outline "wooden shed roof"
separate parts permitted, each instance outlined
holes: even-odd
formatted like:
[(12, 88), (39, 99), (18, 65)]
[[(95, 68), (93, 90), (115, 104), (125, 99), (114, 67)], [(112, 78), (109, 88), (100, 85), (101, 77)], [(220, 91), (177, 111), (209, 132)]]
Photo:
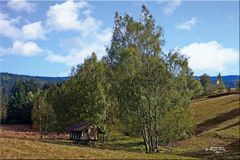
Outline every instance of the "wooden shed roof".
[[(88, 128), (92, 125), (94, 124), (90, 122), (81, 122), (77, 124), (71, 126), (66, 129), (67, 132), (78, 131), (82, 131)], [(98, 126), (97, 129), (98, 129), (100, 134), (104, 134), (103, 133)]]

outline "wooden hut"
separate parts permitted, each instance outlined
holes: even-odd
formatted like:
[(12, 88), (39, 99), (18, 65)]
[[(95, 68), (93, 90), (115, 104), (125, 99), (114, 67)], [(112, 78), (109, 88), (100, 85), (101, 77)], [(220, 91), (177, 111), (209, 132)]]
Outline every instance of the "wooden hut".
[(74, 125), (71, 126), (67, 128), (67, 133), (68, 131), (70, 140), (74, 140), (78, 143), (82, 143), (86, 144), (89, 143), (93, 144), (98, 140), (100, 139), (100, 134), (104, 134), (103, 133), (98, 126), (92, 123), (86, 122), (81, 122), (81, 123)]

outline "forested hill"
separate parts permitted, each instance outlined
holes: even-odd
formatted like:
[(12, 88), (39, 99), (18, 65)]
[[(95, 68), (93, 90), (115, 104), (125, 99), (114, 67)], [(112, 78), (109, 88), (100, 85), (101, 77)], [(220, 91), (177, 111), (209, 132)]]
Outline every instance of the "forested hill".
[(28, 81), (33, 81), (38, 83), (42, 86), (44, 86), (46, 84), (56, 84), (56, 83), (64, 81), (68, 79), (68, 77), (48, 77), (36, 76), (22, 75), (7, 73), (0, 73), (0, 88), (4, 88), (5, 92), (8, 93), (10, 91), (14, 84), (17, 80)]
[[(0, 73), (0, 85), (1, 89), (3, 86), (6, 92), (9, 92), (16, 80), (30, 81), (31, 80), (39, 82), (42, 86), (46, 84), (56, 84), (56, 83), (64, 81), (68, 79), (68, 77), (50, 77), (36, 76), (22, 75), (7, 73)], [(239, 76), (237, 75), (232, 75), (228, 76), (222, 76), (222, 78), (224, 82), (226, 87), (233, 88), (237, 87), (236, 86), (236, 82), (239, 80)], [(212, 83), (216, 83), (217, 77), (217, 76), (210, 76)], [(199, 79), (199, 77), (196, 77), (196, 79)]]

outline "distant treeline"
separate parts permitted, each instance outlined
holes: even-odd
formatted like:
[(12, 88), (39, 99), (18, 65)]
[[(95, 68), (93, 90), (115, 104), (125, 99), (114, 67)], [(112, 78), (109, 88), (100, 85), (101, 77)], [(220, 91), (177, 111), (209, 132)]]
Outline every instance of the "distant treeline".
[[(35, 81), (39, 83), (42, 88), (44, 85), (55, 84), (65, 81), (69, 79), (69, 77), (54, 77), (36, 76), (23, 75), (8, 73), (0, 73), (0, 88), (4, 88), (6, 94), (8, 95), (14, 84), (17, 80), (28, 81), (33, 80), (31, 81)], [(222, 79), (224, 83), (226, 88), (237, 88), (237, 83), (239, 80), (239, 75), (230, 75), (228, 76), (222, 76)], [(210, 79), (212, 84), (216, 84), (217, 78), (217, 76), (210, 76)], [(198, 76), (194, 77), (198, 80), (200, 79), (200, 76)]]
[(56, 83), (62, 82), (68, 79), (70, 77), (49, 77), (35, 76), (23, 75), (8, 73), (0, 73), (0, 88), (4, 89), (4, 93), (7, 95), (9, 95), (10, 92), (13, 87), (15, 82), (18, 80), (20, 80), (24, 82), (31, 81), (37, 82), (42, 88), (45, 85), (54, 84), (58, 84)]

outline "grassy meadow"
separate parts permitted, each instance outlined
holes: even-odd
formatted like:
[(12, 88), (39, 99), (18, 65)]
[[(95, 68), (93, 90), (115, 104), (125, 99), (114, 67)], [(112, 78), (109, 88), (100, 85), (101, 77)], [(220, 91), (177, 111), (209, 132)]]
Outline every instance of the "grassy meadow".
[[(132, 137), (115, 134), (116, 137), (110, 141), (103, 144), (99, 143), (93, 146), (88, 146), (73, 144), (66, 140), (67, 136), (62, 135), (61, 140), (54, 140), (54, 137), (50, 135), (48, 140), (40, 141), (40, 137), (38, 132), (29, 130), (19, 131), (12, 126), (9, 127), (1, 126), (0, 142), (1, 146), (0, 153), (2, 159), (14, 159), (25, 158), (29, 159), (40, 158), (49, 159), (60, 158), (73, 159), (75, 158), (120, 159), (126, 158), (135, 159), (192, 159), (201, 158), (236, 159), (240, 158), (239, 145), (240, 141), (239, 132), (240, 109), (239, 108), (239, 94), (233, 94), (224, 96), (194, 100), (192, 104), (194, 111), (195, 122), (197, 127), (196, 132), (191, 138), (161, 147), (160, 153), (148, 154), (144, 153), (144, 145), (141, 137)], [(210, 147), (218, 147), (222, 146), (226, 148), (226, 152), (224, 153), (217, 154), (209, 152), (205, 152), (204, 149)]]

